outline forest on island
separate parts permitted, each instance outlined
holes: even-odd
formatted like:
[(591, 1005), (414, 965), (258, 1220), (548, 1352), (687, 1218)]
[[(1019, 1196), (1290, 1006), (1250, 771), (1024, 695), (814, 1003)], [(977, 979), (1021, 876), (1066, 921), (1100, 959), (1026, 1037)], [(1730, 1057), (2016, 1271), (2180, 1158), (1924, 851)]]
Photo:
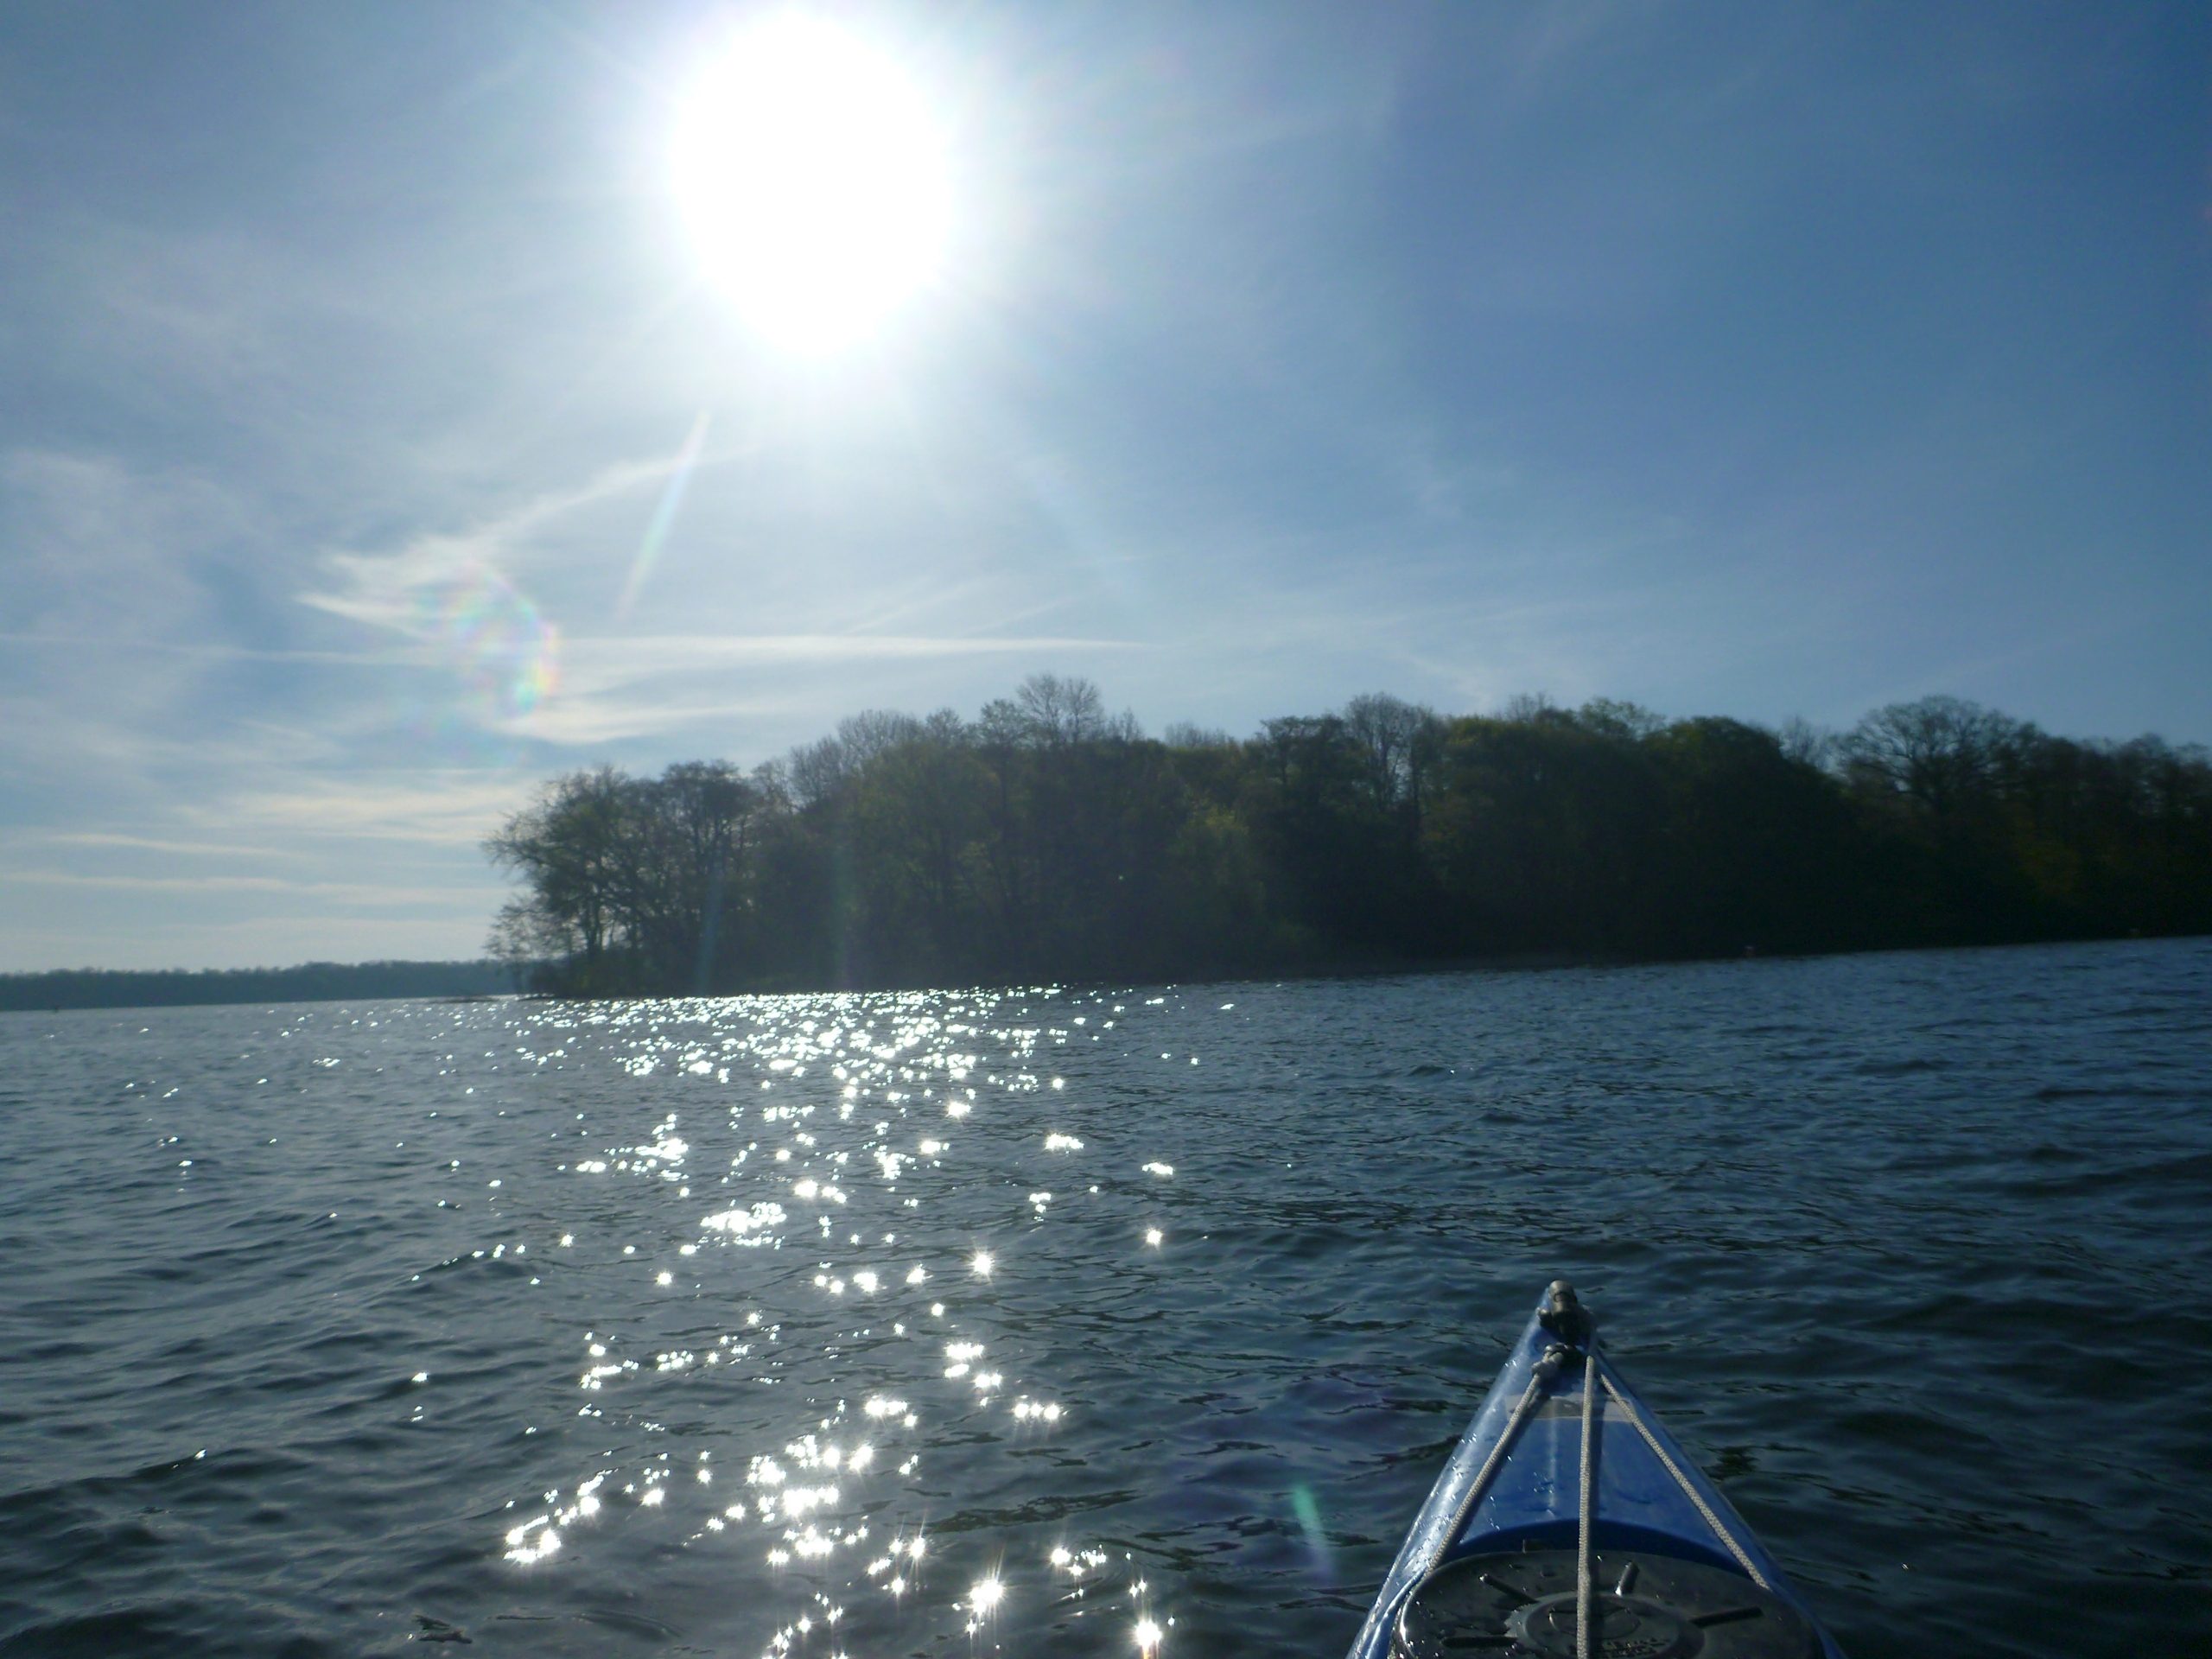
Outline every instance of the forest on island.
[(1271, 719), (1249, 738), (1178, 726), (1149, 738), (1085, 681), (1040, 674), (976, 717), (863, 713), (785, 757), (747, 770), (724, 760), (682, 762), (653, 779), (602, 766), (556, 778), (486, 845), (520, 887), (494, 923), (489, 949), (543, 989), (582, 995), (1172, 978), (1497, 960), (1622, 960), (2212, 931), (2212, 754), (2148, 736), (2125, 741), (2071, 740), (1949, 696), (1879, 709), (1842, 734), (1710, 717), (1674, 720), (1605, 699), (1571, 709), (1522, 698), (1497, 715), (1447, 716), (1385, 695), (1362, 696), (1335, 713)]

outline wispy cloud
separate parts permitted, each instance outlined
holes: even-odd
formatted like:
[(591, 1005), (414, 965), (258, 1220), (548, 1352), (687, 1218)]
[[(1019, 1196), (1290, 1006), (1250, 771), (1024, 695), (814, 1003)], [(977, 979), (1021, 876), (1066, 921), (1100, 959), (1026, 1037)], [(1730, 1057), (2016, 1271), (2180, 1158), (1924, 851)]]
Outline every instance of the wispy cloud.
[(162, 876), (83, 873), (55, 868), (17, 868), (0, 871), (0, 880), (56, 887), (190, 895), (286, 894), (346, 904), (378, 907), (411, 907), (464, 902), (485, 911), (504, 896), (504, 890), (486, 885), (471, 888), (444, 887), (422, 887), (372, 883), (290, 879), (278, 876), (211, 874)]
[(170, 856), (231, 858), (280, 858), (297, 855), (296, 851), (266, 844), (241, 844), (232, 842), (186, 842), (118, 832), (82, 831), (61, 832), (47, 831), (21, 838), (26, 841), (60, 847), (153, 852)]
[(613, 463), (581, 484), (546, 489), (499, 515), (461, 531), (422, 532), (391, 551), (379, 552), (332, 551), (325, 556), (326, 566), (337, 581), (332, 588), (298, 594), (300, 602), (315, 609), (421, 639), (429, 635), (423, 619), (425, 598), (483, 569), (511, 577), (531, 560), (548, 531), (588, 510), (639, 495), (663, 485), (681, 462), (680, 455)]
[(195, 826), (272, 830), (319, 841), (375, 840), (411, 842), (431, 847), (473, 847), (520, 804), (528, 780), (519, 776), (476, 771), (419, 772), (386, 777), (372, 773), (302, 777), (275, 786), (264, 784), (240, 791), (217, 803), (187, 806), (180, 816)]
[(620, 677), (652, 669), (672, 672), (740, 664), (804, 662), (835, 663), (982, 656), (1128, 652), (1142, 648), (1139, 640), (1072, 636), (908, 635), (803, 633), (772, 635), (658, 635), (570, 640), (568, 647), (576, 672), (606, 672)]
[(517, 734), (578, 749), (728, 726), (748, 718), (781, 711), (782, 704), (771, 701), (676, 701), (657, 695), (604, 692), (588, 696), (569, 696), (514, 719), (509, 725)]
[(851, 668), (1007, 657), (1062, 664), (1096, 654), (1140, 650), (1136, 641), (1063, 636), (946, 636), (827, 634), (604, 637), (566, 643), (561, 696), (502, 723), (502, 730), (575, 748), (677, 733), (728, 729), (734, 722), (792, 714), (790, 694), (754, 676), (746, 683), (760, 687), (753, 696), (733, 696), (728, 690), (732, 671), (802, 667)]
[(4, 532), (9, 556), (0, 563), (0, 601), (4, 601), (11, 634), (101, 641), (170, 639), (194, 626), (213, 632), (219, 619), (204, 577), (252, 533), (257, 515), (237, 494), (188, 471), (133, 466), (108, 454), (45, 447), (19, 447), (0, 454), (0, 532)]
[(437, 660), (433, 652), (407, 646), (356, 651), (322, 649), (258, 647), (232, 642), (43, 632), (0, 631), (0, 644), (35, 650), (72, 652), (112, 652), (190, 658), (210, 663), (270, 663), (371, 669), (432, 666)]

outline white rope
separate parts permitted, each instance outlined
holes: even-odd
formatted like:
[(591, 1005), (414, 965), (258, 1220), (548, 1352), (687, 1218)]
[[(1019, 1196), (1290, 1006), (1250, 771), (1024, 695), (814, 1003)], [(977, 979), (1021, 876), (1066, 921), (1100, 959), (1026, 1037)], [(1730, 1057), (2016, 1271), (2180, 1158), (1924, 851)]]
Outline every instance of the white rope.
[(1485, 1459), (1458, 1501), (1449, 1526), (1443, 1534), (1440, 1548), (1448, 1549), (1460, 1535), (1474, 1509), (1548, 1381), (1541, 1360), (1532, 1371), (1528, 1386)]
[(1607, 1378), (1605, 1382), (1605, 1391), (1651, 1449), (1713, 1532), (1755, 1584), (1764, 1590), (1772, 1588), (1748, 1554), (1722, 1523), (1720, 1519), (1640, 1417), (1630, 1402)]
[(1591, 1659), (1593, 1582), (1592, 1554), (1596, 1471), (1596, 1403), (1599, 1381), (1594, 1339), (1586, 1356), (1582, 1402), (1580, 1510), (1577, 1576), (1577, 1659)]

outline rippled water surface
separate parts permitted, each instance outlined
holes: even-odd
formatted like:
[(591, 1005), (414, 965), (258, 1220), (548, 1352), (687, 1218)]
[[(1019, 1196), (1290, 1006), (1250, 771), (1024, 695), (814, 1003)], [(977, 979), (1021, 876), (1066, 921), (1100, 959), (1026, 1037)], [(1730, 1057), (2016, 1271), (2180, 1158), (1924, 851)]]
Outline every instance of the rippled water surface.
[(1414, 1511), (1541, 1284), (1565, 1273), (1597, 1308), (1612, 1353), (1783, 1560), (1854, 1655), (2201, 1652), (2212, 1608), (2212, 941), (1350, 982), (589, 1005), (382, 1003), (0, 1017), (0, 1652), (387, 1656), (457, 1649), (529, 1655), (1132, 1655), (1156, 1626), (1162, 1655), (1340, 1655)]

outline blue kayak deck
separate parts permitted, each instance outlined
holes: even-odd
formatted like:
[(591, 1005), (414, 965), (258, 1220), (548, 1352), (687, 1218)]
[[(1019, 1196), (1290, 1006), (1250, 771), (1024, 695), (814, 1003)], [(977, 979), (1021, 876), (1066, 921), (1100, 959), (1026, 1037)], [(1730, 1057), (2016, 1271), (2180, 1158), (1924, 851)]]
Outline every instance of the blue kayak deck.
[[(1575, 1549), (1579, 1539), (1586, 1355), (1577, 1351), (1547, 1368), (1533, 1402), (1526, 1397), (1547, 1352), (1560, 1344), (1560, 1338), (1532, 1317), (1419, 1514), (1351, 1653), (1350, 1659), (1388, 1659), (1397, 1611), (1427, 1574), (1462, 1557), (1535, 1549)], [(1818, 1630), (1818, 1620), (1757, 1538), (1593, 1344), (1599, 1381), (1594, 1440), (1597, 1452), (1592, 1535), (1596, 1548), (1677, 1557), (1759, 1580)], [(1470, 1510), (1466, 1497), (1519, 1411), (1518, 1430)], [(1830, 1659), (1842, 1659), (1840, 1648), (1822, 1631), (1821, 1641)]]

